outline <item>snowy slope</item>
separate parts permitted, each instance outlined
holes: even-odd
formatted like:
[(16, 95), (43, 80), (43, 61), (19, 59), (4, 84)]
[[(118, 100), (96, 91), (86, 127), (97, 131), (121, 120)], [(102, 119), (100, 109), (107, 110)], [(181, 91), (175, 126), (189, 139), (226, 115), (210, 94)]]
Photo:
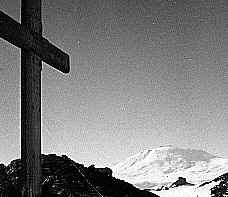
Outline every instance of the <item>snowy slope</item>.
[(210, 154), (201, 150), (185, 149), (168, 146), (149, 150), (146, 150), (128, 158), (124, 161), (119, 163), (113, 167), (113, 173), (116, 178), (122, 179), (135, 185), (142, 189), (148, 188), (152, 188), (158, 185), (166, 185), (172, 183), (177, 180), (178, 177), (185, 177), (188, 182), (195, 184), (200, 184), (206, 181), (209, 181), (227, 172), (228, 172), (228, 159), (224, 159)]
[(219, 183), (214, 182), (209, 184), (208, 184), (202, 187), (194, 186), (181, 186), (176, 188), (172, 188), (168, 190), (157, 191), (153, 191), (152, 189), (152, 192), (160, 196), (161, 197), (211, 197), (211, 193), (210, 189), (214, 187), (214, 186), (218, 184)]
[(161, 197), (213, 197), (227, 197), (228, 185), (227, 180), (228, 182), (228, 175), (227, 173), (225, 174), (220, 176), (211, 181), (203, 183), (202, 185), (190, 186), (182, 186), (174, 188), (170, 188), (169, 190), (165, 190), (157, 191), (152, 190), (150, 191), (160, 196)]

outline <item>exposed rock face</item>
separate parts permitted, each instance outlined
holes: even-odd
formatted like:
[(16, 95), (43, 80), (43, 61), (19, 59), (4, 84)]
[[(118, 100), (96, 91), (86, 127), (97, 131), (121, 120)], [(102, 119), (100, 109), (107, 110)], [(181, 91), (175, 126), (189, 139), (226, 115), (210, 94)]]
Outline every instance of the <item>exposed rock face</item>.
[[(132, 185), (116, 178), (112, 177), (112, 170), (108, 168), (99, 168), (91, 167), (87, 168), (80, 164), (76, 163), (70, 159), (66, 156), (62, 156), (62, 157), (52, 154), (50, 155), (42, 155), (42, 197), (94, 197), (98, 196), (113, 197), (122, 197), (126, 196), (131, 197), (156, 197), (157, 195), (151, 193), (146, 191), (142, 191), (136, 188)], [(19, 159), (11, 162), (7, 167), (2, 164), (0, 166), (0, 197), (17, 197), (21, 196), (22, 182), (22, 167), (21, 162)]]
[(180, 177), (179, 176), (178, 180), (171, 184), (170, 188), (181, 186), (185, 185), (192, 186), (195, 184), (188, 183), (186, 180), (186, 178)]

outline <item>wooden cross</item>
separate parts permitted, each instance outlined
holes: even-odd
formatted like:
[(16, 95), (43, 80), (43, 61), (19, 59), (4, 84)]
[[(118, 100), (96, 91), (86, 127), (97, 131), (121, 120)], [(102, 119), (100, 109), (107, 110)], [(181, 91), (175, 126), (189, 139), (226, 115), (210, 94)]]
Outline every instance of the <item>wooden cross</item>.
[(0, 12), (0, 37), (6, 40), (17, 47), (21, 48), (21, 156), (23, 168), (23, 178), (24, 184), (22, 197), (36, 197), (40, 196), (41, 166), (41, 73), (42, 65), (41, 61), (43, 61), (60, 71), (66, 73), (68, 73), (70, 69), (69, 64), (69, 56), (65, 53), (53, 45), (42, 36), (41, 5), (41, 0), (22, 0), (21, 9), (21, 24), (11, 18), (1, 11)]

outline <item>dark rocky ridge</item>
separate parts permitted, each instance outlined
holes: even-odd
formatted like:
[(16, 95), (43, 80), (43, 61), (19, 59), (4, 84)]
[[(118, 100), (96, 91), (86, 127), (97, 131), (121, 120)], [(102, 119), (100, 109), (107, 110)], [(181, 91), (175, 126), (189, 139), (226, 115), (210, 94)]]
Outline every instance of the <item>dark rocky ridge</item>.
[[(136, 188), (132, 185), (116, 178), (112, 177), (111, 169), (107, 168), (96, 168), (93, 166), (85, 167), (81, 164), (77, 163), (70, 159), (66, 156), (59, 156), (52, 154), (48, 155), (42, 155), (42, 197), (95, 197), (99, 196), (112, 197), (156, 197), (158, 196), (149, 192), (140, 190)], [(22, 168), (21, 161), (19, 159), (12, 161), (7, 167), (0, 163), (0, 197), (20, 197), (22, 188), (22, 181), (21, 177), (22, 173)]]
[(194, 184), (187, 182), (186, 178), (182, 177), (179, 177), (178, 180), (171, 184), (170, 188), (178, 187), (181, 186), (185, 186), (183, 185), (188, 186), (193, 186)]
[[(155, 191), (168, 190), (172, 188), (175, 188), (181, 186), (194, 186), (194, 184), (187, 182), (186, 178), (182, 177), (178, 177), (177, 181), (176, 181), (171, 184), (167, 183), (168, 184), (161, 185), (152, 189), (153, 190)], [(151, 191), (151, 188), (150, 190), (148, 189), (146, 190)]]
[(216, 184), (212, 189), (211, 187), (211, 196), (214, 197), (227, 197), (228, 195), (228, 173), (226, 173), (216, 178), (211, 181), (206, 182), (200, 185), (199, 187), (202, 187), (213, 182), (217, 182), (217, 186)]

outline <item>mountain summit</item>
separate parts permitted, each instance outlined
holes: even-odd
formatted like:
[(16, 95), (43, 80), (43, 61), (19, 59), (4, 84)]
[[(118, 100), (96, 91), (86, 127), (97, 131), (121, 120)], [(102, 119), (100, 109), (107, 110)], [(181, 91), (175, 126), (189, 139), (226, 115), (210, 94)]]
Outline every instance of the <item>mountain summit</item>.
[(157, 148), (143, 151), (126, 159), (125, 161), (119, 163), (113, 167), (114, 176), (118, 178), (122, 179), (135, 185), (143, 189), (146, 188), (151, 188), (155, 186), (171, 184), (179, 178), (177, 177), (184, 177), (189, 181), (194, 184), (199, 184), (212, 179), (227, 172), (228, 172), (228, 159), (217, 157), (211, 154), (201, 150), (179, 148), (171, 146), (166, 146)]

